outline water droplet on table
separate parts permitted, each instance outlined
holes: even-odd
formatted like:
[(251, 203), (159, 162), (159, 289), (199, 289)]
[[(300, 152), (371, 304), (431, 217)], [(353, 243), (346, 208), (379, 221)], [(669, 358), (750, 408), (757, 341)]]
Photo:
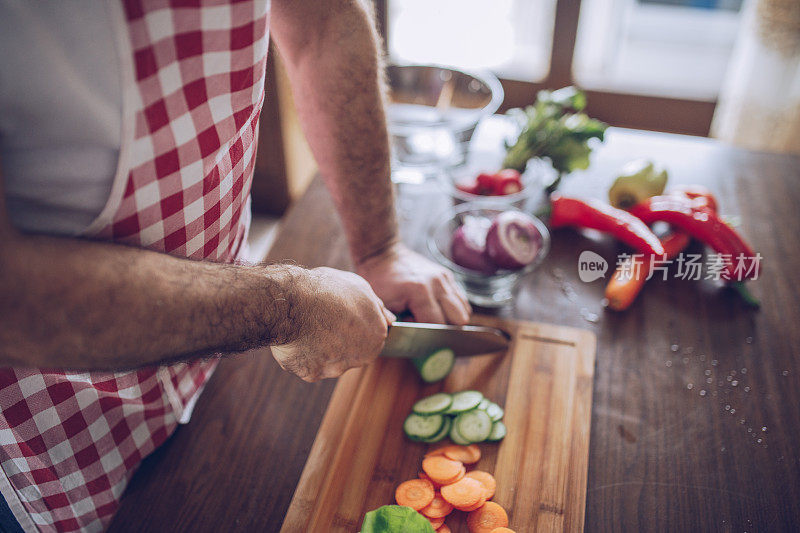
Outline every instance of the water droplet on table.
[(743, 417), (741, 420), (740, 418), (740, 424), (744, 425), (746, 421)]
[(720, 450), (721, 452), (725, 452), (726, 450), (726, 448), (725, 447), (721, 447)]
[(704, 373), (706, 376), (710, 376), (712, 373), (710, 369), (706, 369), (704, 372)]
[(731, 416), (732, 415), (735, 414), (736, 410), (732, 408), (730, 411)]
[(683, 364), (688, 364), (689, 359), (686, 357), (685, 356), (682, 360)]
[(679, 345), (675, 344), (673, 344), (670, 346), (670, 350), (673, 352), (677, 352), (679, 349)]
[(706, 396), (706, 390), (700, 390), (699, 394), (701, 395), (699, 396)]
[(744, 388), (744, 392), (749, 392), (751, 390), (749, 386), (745, 386)]
[(767, 427), (766, 426), (762, 426), (761, 430), (762, 432), (766, 432), (767, 431)]
[(747, 338), (746, 336), (745, 342), (748, 344), (752, 344), (753, 340), (753, 337), (749, 336)]
[(692, 383), (688, 383), (686, 386), (689, 390), (693, 389), (693, 385)]
[(759, 438), (757, 439), (757, 443), (761, 444), (760, 443), (763, 441), (761, 440), (763, 439)]
[(595, 323), (599, 321), (599, 315), (596, 313), (590, 311), (586, 308), (582, 308), (580, 311), (582, 318), (588, 322)]
[(732, 386), (734, 387), (738, 386), (738, 380), (733, 380), (731, 383)]
[(703, 354), (702, 353), (699, 357), (700, 361), (702, 362), (706, 360), (706, 356)]
[(725, 405), (725, 409), (726, 411), (730, 410), (731, 406), (729, 405)]
[(712, 384), (713, 382), (713, 378), (709, 378), (711, 377), (707, 378), (706, 377), (706, 381), (708, 384)]
[(753, 429), (752, 431), (752, 427), (748, 427), (747, 431), (748, 433), (752, 433)]
[(784, 370), (783, 372), (782, 370), (782, 375), (785, 376), (787, 376), (789, 372), (787, 371), (789, 370)]
[(733, 377), (729, 375), (726, 377), (727, 381), (731, 382), (733, 378), (731, 378)]
[(747, 368), (742, 368), (740, 371), (741, 374), (746, 374), (747, 372)]
[(669, 368), (670, 367), (672, 366), (672, 362), (671, 360), (667, 360), (666, 362), (665, 360), (665, 366)]
[(718, 362), (716, 359), (715, 359), (711, 361), (711, 365), (713, 366), (717, 366)]

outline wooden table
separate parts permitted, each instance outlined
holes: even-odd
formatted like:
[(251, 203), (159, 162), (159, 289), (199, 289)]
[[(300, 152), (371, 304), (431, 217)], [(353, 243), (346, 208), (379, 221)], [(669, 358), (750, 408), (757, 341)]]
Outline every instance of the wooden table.
[[(597, 370), (594, 387), (586, 525), (588, 531), (796, 531), (800, 522), (800, 316), (800, 247), (800, 157), (745, 152), (706, 139), (614, 129), (597, 152), (590, 171), (578, 173), (567, 180), (563, 191), (602, 197), (614, 173), (626, 160), (645, 155), (668, 165), (674, 183), (703, 183), (718, 193), (722, 211), (741, 220), (741, 232), (765, 257), (760, 279), (750, 285), (764, 304), (760, 311), (748, 310), (736, 296), (708, 281), (651, 281), (630, 310), (617, 314), (602, 310), (603, 280), (583, 284), (577, 277), (577, 256), (583, 250), (593, 250), (612, 262), (621, 250), (611, 239), (589, 238), (564, 229), (554, 234), (552, 251), (541, 269), (526, 279), (513, 308), (500, 314), (591, 329), (598, 334)], [(111, 531), (278, 531), (335, 382), (308, 385), (280, 370), (267, 351), (260, 350), (224, 360), (202, 395), (190, 424), (179, 429), (166, 445), (145, 460), (129, 487)], [(345, 242), (325, 189), (317, 181), (287, 217), (269, 259), (290, 259), (309, 266), (349, 267)], [(433, 189), (423, 187), (406, 206), (406, 232), (414, 246), (420, 247), (420, 229), (446, 200)]]

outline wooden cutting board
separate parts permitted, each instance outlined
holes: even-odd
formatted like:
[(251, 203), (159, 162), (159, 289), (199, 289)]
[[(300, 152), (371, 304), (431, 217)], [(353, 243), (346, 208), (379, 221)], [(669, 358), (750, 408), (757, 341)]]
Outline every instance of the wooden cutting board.
[[(511, 528), (519, 533), (537, 531), (580, 531), (583, 527), (586, 491), (595, 349), (595, 337), (591, 332), (560, 326), (482, 317), (477, 323), (502, 326), (514, 336), (508, 353), (458, 359), (454, 369), (443, 383), (423, 385), (408, 360), (383, 359), (367, 367), (348, 371), (338, 381), (281, 529), (285, 533), (329, 532), (358, 533), (366, 512), (386, 504), (394, 504), (394, 490), (401, 481), (417, 477), (425, 451), (433, 445), (410, 442), (402, 433), (402, 423), (416, 400), (438, 391), (478, 390), (505, 408), (506, 438), (499, 444), (481, 444), (482, 457), (476, 468), (493, 473), (498, 483), (494, 500), (508, 511)], [(467, 532), (463, 513), (455, 511), (446, 521), (454, 533)]]

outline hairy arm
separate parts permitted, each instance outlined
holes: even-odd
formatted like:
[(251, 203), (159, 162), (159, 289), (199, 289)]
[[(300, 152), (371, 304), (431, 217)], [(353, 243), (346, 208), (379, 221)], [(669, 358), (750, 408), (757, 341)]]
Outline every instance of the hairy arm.
[(7, 219), (0, 175), (0, 354), (0, 365), (105, 369), (129, 368), (168, 360), (183, 359), (220, 352), (239, 351), (269, 343), (280, 344), (293, 340), (292, 307), (307, 271), (290, 266), (243, 267), (191, 261), (132, 247), (77, 239), (21, 234), (12, 227)]
[(397, 226), (395, 218), (389, 164), (389, 145), (383, 102), (382, 73), (378, 42), (369, 7), (360, 0), (275, 0), (272, 9), (272, 34), (284, 60), (304, 131), (342, 219), (354, 261), (358, 263), (385, 250), (397, 240)]
[(463, 323), (468, 321), (471, 310), (463, 292), (448, 271), (408, 249), (399, 242), (390, 174), (389, 142), (384, 107), (384, 89), (379, 41), (368, 0), (274, 0), (272, 11), (272, 34), (284, 60), (302, 125), (342, 220), (357, 273), (364, 277), (390, 310), (397, 312), (410, 310), (417, 321)]

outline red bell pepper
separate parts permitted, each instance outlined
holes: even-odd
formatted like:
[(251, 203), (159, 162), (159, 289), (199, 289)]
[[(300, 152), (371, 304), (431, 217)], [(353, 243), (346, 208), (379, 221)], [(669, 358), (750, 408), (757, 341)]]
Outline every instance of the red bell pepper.
[(594, 229), (611, 235), (640, 252), (646, 254), (663, 255), (665, 252), (662, 243), (646, 224), (632, 214), (597, 200), (582, 200), (554, 194), (551, 198), (550, 226), (554, 229), (562, 227), (570, 227)]
[[(690, 198), (684, 195), (663, 195), (649, 198), (630, 209), (631, 213), (649, 225), (659, 221), (667, 222), (673, 227), (681, 230), (714, 249), (717, 253), (731, 256), (731, 263), (726, 266), (725, 270), (730, 281), (742, 281), (756, 276), (758, 271), (757, 258), (755, 253), (739, 234), (721, 219), (714, 209), (709, 206), (707, 198), (700, 197)], [(737, 267), (739, 260), (743, 263)]]

